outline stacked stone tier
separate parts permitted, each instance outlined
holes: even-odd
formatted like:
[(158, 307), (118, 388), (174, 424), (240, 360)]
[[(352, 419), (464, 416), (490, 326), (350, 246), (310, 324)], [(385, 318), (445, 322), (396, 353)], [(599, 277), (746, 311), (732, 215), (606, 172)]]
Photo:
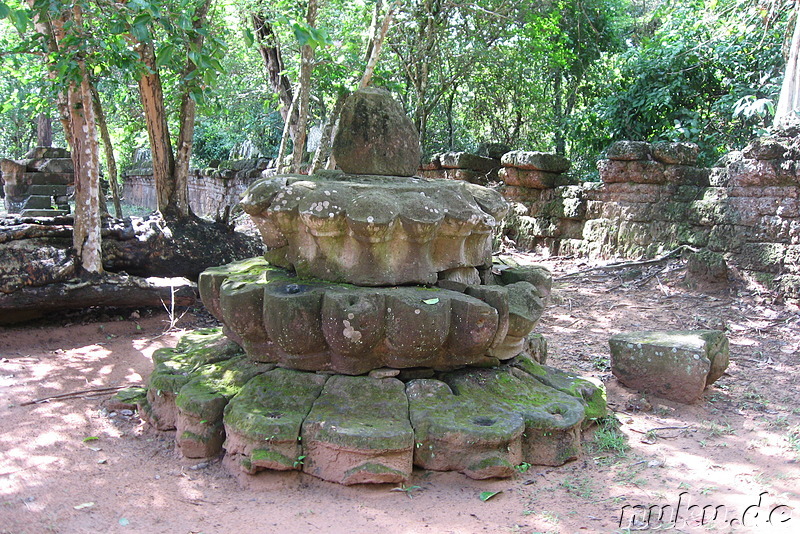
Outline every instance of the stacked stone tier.
[(455, 269), (473, 269), (490, 265), (492, 232), (508, 211), (508, 205), (496, 191), (471, 184), (411, 178), (332, 173), (324, 175), (302, 176), (286, 175), (265, 179), (253, 184), (244, 195), (242, 206), (256, 224), (268, 249), (266, 257), (272, 264), (293, 269), (300, 275), (364, 286), (388, 286), (408, 284), (433, 284)]

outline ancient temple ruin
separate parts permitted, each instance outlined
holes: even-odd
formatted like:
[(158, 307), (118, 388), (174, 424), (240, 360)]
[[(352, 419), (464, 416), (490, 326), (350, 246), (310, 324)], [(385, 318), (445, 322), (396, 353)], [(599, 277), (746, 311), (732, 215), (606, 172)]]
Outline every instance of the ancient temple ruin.
[(175, 349), (164, 349), (153, 355), (156, 366), (140, 411), (156, 428), (177, 430), (177, 443), (184, 457), (210, 457), (224, 449), (229, 464), (250, 474), (262, 470), (299, 470), (337, 483), (400, 483), (408, 479), (413, 468), (460, 471), (473, 478), (509, 477), (520, 464), (560, 465), (580, 454), (582, 428), (606, 413), (603, 386), (545, 366), (532, 347), (539, 341), (532, 331), (543, 310), (551, 280), (544, 268), (492, 266), (492, 233), (509, 210), (507, 202), (495, 191), (465, 182), (414, 178), (420, 157), (417, 134), (402, 109), (385, 91), (368, 89), (349, 97), (333, 152), (342, 171), (268, 177), (251, 185), (241, 204), (258, 226), (267, 249), (264, 256), (206, 270), (198, 281), (203, 302), (225, 328), (202, 330), (186, 335)]
[(68, 214), (70, 210), (68, 200), (74, 186), (73, 164), (69, 152), (64, 148), (36, 147), (21, 160), (0, 159), (0, 174), (2, 174), (5, 208), (10, 213), (17, 213), (24, 217), (47, 217)]

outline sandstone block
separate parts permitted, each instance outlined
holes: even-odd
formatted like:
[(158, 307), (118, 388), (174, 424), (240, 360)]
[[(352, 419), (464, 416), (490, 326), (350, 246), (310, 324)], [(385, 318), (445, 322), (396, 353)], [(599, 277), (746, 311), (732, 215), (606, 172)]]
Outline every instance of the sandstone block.
[(501, 159), (501, 164), (505, 167), (515, 167), (519, 169), (532, 170), (536, 170), (559, 174), (568, 171), (571, 165), (570, 161), (566, 158), (558, 154), (533, 151), (522, 151), (521, 150), (504, 153)]
[(606, 157), (611, 160), (625, 161), (642, 160), (647, 160), (650, 156), (650, 144), (645, 142), (637, 141), (630, 141), (624, 140), (616, 142), (610, 146), (606, 152)]
[(619, 334), (610, 338), (612, 373), (626, 386), (683, 403), (692, 403), (698, 400), (706, 386), (718, 379), (724, 372), (728, 365), (729, 358), (728, 341), (723, 332), (712, 330), (699, 331), (648, 331)]
[(203, 458), (213, 456), (220, 452), (225, 438), (223, 423), (223, 411), (231, 398), (249, 381), (255, 376), (273, 367), (253, 362), (244, 355), (240, 354), (222, 362), (213, 363), (196, 368), (189, 373), (189, 381), (181, 387), (175, 398), (177, 413), (175, 423), (177, 444), (184, 456), (190, 458)]
[(440, 164), (443, 168), (460, 169), (464, 169), (486, 173), (499, 166), (496, 160), (490, 158), (464, 152), (446, 152), (438, 155)]
[(767, 137), (763, 137), (755, 140), (743, 150), (744, 157), (760, 160), (768, 160), (777, 159), (783, 157), (787, 150), (786, 146), (775, 139)]
[(298, 470), (302, 468), (303, 444), (300, 438), (302, 424), (323, 389), (327, 376), (278, 368), (253, 377), (225, 407), (224, 420), (226, 438), (224, 446), (227, 454), (232, 455), (243, 471), (251, 474), (263, 469), (282, 470)]
[(333, 145), (333, 153), (338, 166), (347, 173), (393, 176), (413, 176), (418, 169), (421, 153), (418, 134), (412, 122), (405, 113), (401, 105), (391, 97), (390, 92), (380, 89), (367, 88), (357, 91), (346, 100), (341, 113), (340, 123)]
[(671, 143), (662, 142), (651, 145), (651, 153), (656, 160), (666, 164), (679, 165), (696, 165), (699, 152), (699, 146), (693, 143), (679, 142)]
[(183, 336), (175, 349), (159, 349), (153, 353), (154, 370), (149, 379), (146, 403), (139, 406), (139, 410), (144, 419), (160, 430), (175, 429), (177, 417), (176, 397), (182, 387), (192, 379), (191, 372), (203, 366), (228, 360), (241, 353), (241, 349), (224, 336), (220, 328), (202, 329)]
[(338, 375), (329, 378), (301, 427), (304, 452), (303, 471), (323, 479), (347, 485), (363, 483), (403, 483), (411, 474), (414, 448), (414, 433), (408, 418), (408, 403), (403, 382), (393, 378), (378, 379), (367, 377), (350, 377)]
[(514, 167), (505, 167), (499, 170), (499, 178), (508, 185), (533, 189), (547, 189), (555, 187), (557, 179), (560, 175), (556, 173), (537, 170), (531, 170), (521, 169)]
[(438, 272), (457, 267), (475, 267), (485, 264), (491, 256), (492, 231), (509, 210), (508, 203), (494, 190), (463, 182), (370, 176), (352, 182), (349, 176), (341, 174), (311, 176), (280, 176), (255, 182), (245, 194), (241, 204), (256, 224), (271, 254), (270, 261), (278, 254), (285, 258), (281, 265), (293, 267), (300, 276), (311, 276), (331, 281), (370, 286), (388, 286), (400, 284), (434, 284)]

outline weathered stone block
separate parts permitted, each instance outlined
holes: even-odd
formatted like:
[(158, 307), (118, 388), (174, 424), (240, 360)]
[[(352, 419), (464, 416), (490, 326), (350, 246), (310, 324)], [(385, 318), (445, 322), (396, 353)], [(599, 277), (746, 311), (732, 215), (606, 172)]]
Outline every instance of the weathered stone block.
[(189, 381), (181, 387), (175, 398), (177, 413), (175, 422), (177, 443), (183, 456), (190, 458), (202, 458), (217, 455), (221, 450), (225, 435), (223, 425), (223, 411), (231, 398), (250, 380), (258, 374), (267, 371), (273, 367), (251, 361), (242, 354), (224, 361), (201, 366), (191, 371), (188, 376)]
[(496, 191), (463, 182), (380, 177), (361, 177), (356, 183), (340, 173), (317, 176), (281, 176), (256, 182), (246, 192), (241, 204), (257, 225), (267, 247), (277, 250), (284, 248), (285, 263), (291, 265), (300, 276), (312, 276), (331, 281), (370, 286), (388, 286), (400, 284), (434, 284), (438, 272), (457, 267), (475, 267), (485, 264), (491, 256), (492, 231), (507, 213), (509, 206)]
[(418, 168), (421, 155), (418, 132), (399, 103), (393, 99), (387, 90), (368, 88), (355, 92), (346, 100), (341, 113), (340, 123), (333, 145), (333, 153), (338, 166), (347, 173), (393, 176), (413, 176)]
[(728, 341), (722, 331), (706, 330), (702, 331), (650, 331), (619, 334), (610, 338), (612, 372), (624, 385), (640, 391), (652, 393), (678, 402), (692, 403), (698, 400), (706, 386), (714, 382), (725, 372), (729, 362)]
[(761, 160), (746, 159), (731, 163), (728, 168), (729, 186), (748, 187), (779, 186), (794, 185), (798, 183), (795, 171), (795, 162), (780, 160)]
[[(438, 288), (406, 287), (382, 288), (362, 288), (291, 276), (289, 272), (254, 261), (238, 263), (243, 272), (237, 272), (234, 264), (202, 274), (200, 282), (201, 294), (215, 314), (219, 314), (233, 339), (243, 346), (250, 357), (258, 361), (278, 363), (291, 368), (307, 370), (329, 370), (349, 374), (359, 374), (383, 367), (402, 368), (424, 366), (445, 370), (482, 361), (491, 347), (503, 347), (504, 357), (513, 357), (522, 350), (521, 338), (528, 334), (544, 309), (539, 290), (523, 280), (504, 287), (463, 286), (469, 294)], [(514, 322), (513, 339), (506, 339), (510, 319)]]
[(505, 167), (515, 167), (519, 169), (544, 171), (550, 173), (563, 173), (569, 170), (571, 165), (570, 161), (566, 158), (558, 154), (533, 151), (522, 151), (521, 150), (504, 153), (501, 159), (501, 164)]
[(559, 174), (545, 171), (520, 169), (515, 167), (505, 167), (499, 170), (499, 178), (508, 185), (513, 186), (535, 189), (546, 189), (555, 187)]
[(611, 160), (625, 161), (642, 160), (646, 160), (650, 158), (650, 144), (646, 142), (622, 140), (624, 141), (618, 141), (611, 145), (606, 152), (606, 157)]
[(145, 420), (160, 430), (175, 429), (178, 412), (175, 403), (175, 399), (180, 389), (192, 379), (191, 373), (203, 366), (228, 360), (241, 353), (241, 349), (225, 337), (219, 328), (197, 330), (182, 337), (175, 349), (159, 349), (153, 353), (154, 370), (149, 379), (146, 403), (139, 406), (139, 410)]
[(449, 385), (441, 381), (432, 379), (416, 379), (407, 384), (410, 418), (415, 434), (414, 464), (422, 468), (440, 471), (452, 470), (461, 472), (474, 479), (513, 476), (515, 466), (523, 462), (522, 435), (525, 429), (525, 422), (521, 414), (504, 412), (473, 393), (467, 396), (460, 389), (457, 396)]
[(440, 165), (445, 168), (458, 169), (465, 169), (485, 173), (499, 166), (496, 160), (490, 158), (464, 152), (448, 152), (439, 154)]
[(651, 153), (656, 160), (666, 164), (675, 165), (696, 165), (699, 153), (699, 146), (693, 143), (677, 142), (673, 143), (661, 142), (651, 145)]
[[(459, 398), (466, 400), (472, 398), (477, 406), (483, 406), (485, 415), (491, 421), (497, 421), (505, 417), (502, 413), (522, 416), (525, 427), (521, 442), (523, 461), (537, 465), (560, 465), (578, 456), (580, 452), (580, 428), (585, 416), (584, 404), (578, 399), (547, 386), (524, 371), (512, 367), (508, 369), (463, 370), (445, 375), (444, 380)], [(495, 414), (485, 409), (489, 406), (494, 406)]]
[(606, 416), (607, 411), (606, 390), (601, 381), (594, 379), (588, 379), (545, 365), (544, 361), (540, 361), (521, 355), (513, 361), (514, 366), (526, 372), (545, 385), (578, 399), (584, 404), (587, 422)]
[(552, 287), (552, 274), (546, 267), (535, 265), (522, 265), (509, 267), (501, 270), (500, 275), (500, 281), (503, 285), (507, 285), (522, 281), (527, 282), (535, 286), (541, 297), (549, 297)]
[(771, 160), (783, 157), (787, 150), (786, 146), (775, 139), (767, 137), (763, 137), (753, 141), (744, 149), (743, 153), (744, 157), (760, 160)]
[(403, 483), (411, 475), (414, 446), (414, 433), (408, 418), (408, 401), (403, 383), (395, 378), (378, 379), (367, 377), (350, 377), (338, 375), (329, 378), (302, 426), (302, 439), (304, 452), (303, 471), (323, 479), (347, 485), (362, 483)]
[(228, 455), (232, 455), (244, 472), (253, 473), (263, 469), (282, 470), (302, 469), (303, 444), (300, 438), (302, 424), (310, 411), (314, 402), (318, 398), (327, 379), (326, 375), (288, 370), (279, 368), (259, 375), (250, 380), (228, 404), (225, 408), (224, 421), (226, 438), (224, 446)]
[(665, 172), (665, 165), (655, 161), (646, 161), (642, 160), (630, 161), (613, 160), (607, 159), (598, 161), (598, 168), (601, 180), (605, 183), (631, 182), (649, 184), (662, 184), (666, 182)]

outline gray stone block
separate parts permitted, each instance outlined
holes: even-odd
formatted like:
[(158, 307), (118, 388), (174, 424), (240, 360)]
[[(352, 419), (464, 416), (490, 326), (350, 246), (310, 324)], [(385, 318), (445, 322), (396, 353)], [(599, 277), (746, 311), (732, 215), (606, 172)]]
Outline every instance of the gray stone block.
[(729, 358), (728, 340), (723, 332), (714, 330), (694, 331), (644, 331), (619, 334), (609, 338), (612, 372), (622, 384), (637, 390), (654, 394), (677, 402), (692, 403), (700, 398), (705, 387), (719, 378), (728, 366)]

